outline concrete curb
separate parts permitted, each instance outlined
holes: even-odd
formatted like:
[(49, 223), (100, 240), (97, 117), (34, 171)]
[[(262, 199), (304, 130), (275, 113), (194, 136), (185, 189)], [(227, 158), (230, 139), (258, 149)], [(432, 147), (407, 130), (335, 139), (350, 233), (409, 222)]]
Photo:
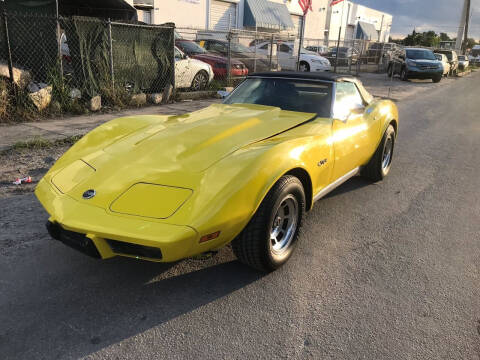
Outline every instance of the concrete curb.
[(217, 91), (197, 91), (193, 92), (177, 92), (175, 99), (175, 100), (179, 101), (188, 100), (196, 100), (213, 98), (217, 98)]

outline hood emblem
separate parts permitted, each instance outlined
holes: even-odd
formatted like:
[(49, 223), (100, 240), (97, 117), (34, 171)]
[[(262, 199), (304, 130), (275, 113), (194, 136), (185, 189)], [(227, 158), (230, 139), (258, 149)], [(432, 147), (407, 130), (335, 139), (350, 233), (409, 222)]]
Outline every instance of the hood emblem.
[(89, 199), (93, 198), (96, 194), (96, 191), (92, 189), (88, 189), (90, 190), (86, 190), (83, 194), (83, 196), (82, 194), (83, 199)]

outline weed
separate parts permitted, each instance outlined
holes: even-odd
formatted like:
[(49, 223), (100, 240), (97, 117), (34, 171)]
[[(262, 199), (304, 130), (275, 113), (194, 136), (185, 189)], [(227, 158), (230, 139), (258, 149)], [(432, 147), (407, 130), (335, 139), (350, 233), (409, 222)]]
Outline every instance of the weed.
[(10, 151), (15, 151), (32, 150), (50, 148), (57, 146), (69, 145), (73, 145), (75, 143), (83, 137), (83, 135), (75, 135), (67, 137), (61, 139), (53, 140), (46, 139), (40, 136), (37, 136), (27, 141), (20, 141), (16, 143), (9, 149), (3, 151), (2, 154), (4, 154)]

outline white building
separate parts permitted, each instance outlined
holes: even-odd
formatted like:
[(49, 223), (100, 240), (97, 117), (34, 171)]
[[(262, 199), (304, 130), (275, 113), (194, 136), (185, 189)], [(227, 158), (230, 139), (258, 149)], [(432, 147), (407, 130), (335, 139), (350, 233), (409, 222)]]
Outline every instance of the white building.
[[(157, 24), (172, 22), (179, 28), (187, 28), (225, 31), (231, 29), (244, 29), (273, 32), (287, 32), (299, 35), (302, 24), (302, 11), (297, 0), (125, 0), (137, 8), (139, 20), (146, 23)], [(305, 38), (312, 39), (327, 39), (331, 41), (337, 39), (340, 27), (342, 25), (341, 39), (365, 38), (376, 41), (388, 41), (392, 20), (391, 15), (359, 5), (347, 0), (332, 7), (329, 5), (332, 0), (312, 0), (312, 10), (307, 15), (305, 25)], [(342, 19), (342, 7), (344, 10)]]
[(388, 42), (390, 35), (391, 28), (393, 20), (393, 16), (389, 14), (354, 3), (351, 1), (344, 1), (328, 8), (326, 26), (329, 35), (327, 40), (332, 41), (337, 40), (340, 32), (340, 40), (345, 40), (360, 39), (384, 42)]

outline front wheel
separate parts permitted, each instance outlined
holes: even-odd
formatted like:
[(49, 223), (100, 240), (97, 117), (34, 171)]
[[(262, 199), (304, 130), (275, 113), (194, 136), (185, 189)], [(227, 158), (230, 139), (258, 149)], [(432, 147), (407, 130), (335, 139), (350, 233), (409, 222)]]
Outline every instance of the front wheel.
[(301, 63), (300, 61), (299, 71), (304, 72), (310, 72), (310, 67), (308, 63), (304, 61), (302, 61)]
[(294, 251), (305, 210), (305, 193), (301, 182), (296, 177), (287, 175), (282, 177), (271, 189), (246, 227), (232, 243), (233, 250), (238, 259), (243, 263), (261, 271), (269, 272), (277, 269), (287, 262)]
[(432, 79), (434, 83), (438, 83), (442, 80), (442, 76), (435, 76), (437, 77), (433, 77)]
[(385, 132), (381, 142), (373, 156), (369, 162), (362, 171), (362, 176), (374, 181), (379, 181), (384, 179), (388, 174), (390, 170), (393, 158), (394, 147), (395, 145), (396, 137), (395, 128), (390, 124)]
[(408, 81), (408, 77), (406, 68), (403, 68), (401, 71), (400, 77), (402, 81)]
[(208, 74), (204, 71), (202, 70), (197, 73), (192, 81), (191, 88), (191, 90), (196, 91), (203, 90), (207, 87), (208, 83)]

